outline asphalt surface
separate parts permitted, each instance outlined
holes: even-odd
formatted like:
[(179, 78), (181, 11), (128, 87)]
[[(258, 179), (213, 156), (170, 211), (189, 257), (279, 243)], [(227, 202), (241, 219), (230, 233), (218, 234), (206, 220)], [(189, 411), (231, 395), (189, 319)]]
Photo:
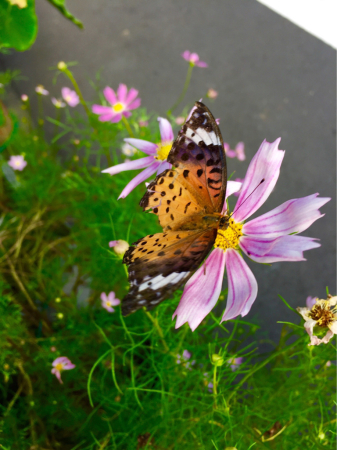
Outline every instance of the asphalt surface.
[(182, 89), (188, 65), (179, 55), (186, 49), (196, 52), (210, 65), (207, 69), (195, 68), (186, 100), (190, 104), (202, 97), (209, 88), (215, 88), (220, 94), (214, 102), (205, 101), (216, 117), (221, 119), (220, 127), (225, 141), (233, 146), (239, 141), (245, 141), (247, 159), (244, 163), (229, 159), (229, 172), (236, 170), (236, 177), (243, 177), (250, 161), (265, 137), (270, 142), (281, 136), (281, 148), (286, 150), (279, 180), (274, 191), (259, 213), (265, 212), (292, 198), (302, 197), (316, 192), (333, 199), (321, 210), (326, 215), (302, 234), (320, 239), (322, 246), (305, 253), (307, 261), (295, 263), (276, 263), (271, 266), (250, 264), (258, 281), (259, 289), (258, 297), (247, 319), (257, 316), (260, 323), (273, 340), (277, 340), (281, 329), (277, 321), (299, 321), (278, 298), (279, 293), (294, 307), (304, 305), (307, 295), (324, 297), (327, 284), (332, 294), (336, 293), (336, 243), (335, 84), (335, 68), (336, 58), (334, 49), (254, 0), (148, 0), (144, 1), (134, 0), (67, 0), (68, 8), (85, 23), (83, 32), (64, 18), (46, 1), (38, 0), (39, 34), (36, 42), (28, 52), (0, 56), (2, 67), (21, 70), (27, 79), (16, 84), (16, 94), (32, 94), (36, 85), (41, 83), (55, 96), (59, 96), (60, 89), (65, 83), (59, 78), (56, 85), (52, 85), (53, 71), (47, 70), (59, 61), (79, 61), (74, 70), (75, 76), (86, 98), (93, 101), (95, 93), (89, 82), (101, 68), (102, 84), (116, 88), (121, 81), (139, 90), (142, 103), (148, 110), (163, 114), (174, 102)]

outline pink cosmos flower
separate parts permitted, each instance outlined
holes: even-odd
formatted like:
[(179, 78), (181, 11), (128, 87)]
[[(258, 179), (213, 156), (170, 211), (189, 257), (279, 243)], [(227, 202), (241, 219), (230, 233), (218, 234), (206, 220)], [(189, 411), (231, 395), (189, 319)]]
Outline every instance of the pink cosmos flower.
[(53, 96), (51, 99), (51, 100), (55, 107), (58, 108), (64, 108), (66, 105), (62, 100), (54, 98)]
[(140, 127), (147, 127), (149, 124), (150, 123), (146, 120), (140, 120), (138, 123)]
[(111, 87), (106, 87), (103, 91), (105, 97), (107, 101), (112, 106), (105, 106), (96, 104), (92, 106), (92, 111), (100, 116), (99, 119), (102, 122), (111, 121), (109, 122), (115, 123), (119, 122), (123, 116), (127, 118), (131, 116), (131, 112), (129, 111), (139, 107), (141, 103), (141, 98), (136, 98), (138, 95), (138, 90), (131, 88), (128, 93), (127, 86), (124, 84), (120, 84), (117, 90), (117, 95)]
[(63, 382), (61, 378), (61, 372), (64, 370), (70, 370), (76, 367), (67, 357), (59, 357), (54, 360), (52, 364), (53, 368), (50, 372), (55, 375), (61, 384), (63, 384)]
[(61, 90), (62, 96), (65, 101), (69, 106), (74, 107), (78, 105), (80, 101), (79, 98), (79, 97), (76, 92), (67, 87), (63, 87)]
[[(288, 201), (269, 212), (248, 222), (245, 221), (260, 208), (270, 195), (278, 179), (284, 151), (278, 149), (280, 138), (273, 143), (263, 142), (249, 165), (241, 191), (227, 229), (219, 229), (215, 243), (215, 248), (204, 263), (187, 282), (179, 304), (172, 317), (177, 316), (176, 329), (188, 321), (193, 332), (218, 301), (221, 290), (225, 268), (227, 269), (228, 287), (227, 305), (221, 321), (233, 319), (239, 315), (246, 316), (257, 296), (258, 287), (255, 277), (241, 255), (240, 251), (246, 254), (250, 259), (260, 263), (271, 263), (281, 261), (304, 261), (303, 251), (321, 246), (315, 239), (298, 235), (323, 215), (319, 210), (331, 198), (318, 198), (318, 194)], [(240, 183), (228, 181), (227, 196), (240, 189)], [(222, 214), (227, 214), (225, 201)]]
[(190, 51), (186, 50), (181, 55), (185, 60), (189, 62), (191, 66), (196, 66), (204, 68), (208, 68), (208, 64), (206, 62), (200, 61), (199, 56), (198, 54), (189, 52)]
[(224, 143), (224, 147), (226, 155), (227, 156), (230, 158), (235, 158), (236, 156), (238, 160), (242, 161), (246, 159), (245, 153), (244, 150), (244, 143), (242, 142), (240, 142), (236, 145), (235, 150), (231, 150), (229, 145), (228, 143)]
[(228, 360), (228, 364), (230, 365), (232, 371), (236, 371), (243, 362), (243, 357), (239, 357), (237, 358), (232, 358)]
[(308, 309), (311, 309), (314, 305), (318, 299), (319, 298), (315, 297), (308, 296), (306, 300), (306, 304)]
[(24, 159), (24, 157), (20, 155), (15, 155), (17, 156), (11, 156), (8, 162), (8, 164), (13, 170), (17, 170), (21, 171), (26, 167), (27, 163)]
[(29, 99), (28, 95), (24, 94), (22, 94), (21, 97), (22, 102), (27, 102)]
[(118, 198), (124, 198), (137, 186), (155, 173), (159, 174), (173, 166), (166, 161), (171, 148), (174, 138), (172, 127), (169, 121), (166, 119), (158, 117), (161, 139), (161, 143), (155, 144), (144, 140), (132, 138), (131, 137), (123, 140), (150, 156), (132, 161), (116, 165), (102, 171), (102, 173), (109, 173), (111, 176), (126, 170), (132, 170), (145, 168), (145, 170), (140, 173), (132, 180), (126, 186)]
[(120, 300), (115, 297), (115, 293), (112, 291), (107, 295), (103, 292), (100, 297), (102, 302), (101, 303), (102, 307), (105, 308), (108, 312), (112, 313), (115, 311), (112, 307), (112, 306), (116, 306), (120, 304)]

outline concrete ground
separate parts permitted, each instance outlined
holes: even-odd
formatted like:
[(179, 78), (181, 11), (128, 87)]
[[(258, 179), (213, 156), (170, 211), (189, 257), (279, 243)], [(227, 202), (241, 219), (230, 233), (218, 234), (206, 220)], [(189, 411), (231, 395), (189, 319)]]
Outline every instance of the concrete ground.
[(236, 169), (236, 176), (243, 177), (249, 162), (264, 138), (270, 141), (282, 136), (281, 148), (287, 150), (279, 180), (274, 192), (258, 213), (263, 213), (292, 198), (302, 197), (316, 192), (333, 199), (321, 209), (325, 216), (302, 234), (320, 239), (322, 247), (306, 252), (307, 261), (295, 263), (276, 263), (271, 267), (251, 264), (259, 286), (259, 294), (247, 319), (257, 315), (262, 326), (274, 341), (279, 337), (281, 326), (276, 321), (298, 321), (277, 297), (279, 293), (294, 307), (304, 305), (307, 295), (324, 297), (327, 284), (332, 294), (336, 292), (335, 245), (336, 241), (335, 180), (335, 50), (254, 0), (145, 0), (67, 0), (68, 8), (85, 23), (83, 32), (64, 18), (45, 0), (37, 0), (39, 31), (37, 41), (28, 52), (1, 56), (1, 68), (20, 69), (28, 79), (17, 83), (15, 93), (32, 95), (36, 85), (41, 83), (55, 96), (59, 96), (60, 87), (66, 84), (59, 76), (56, 86), (52, 84), (53, 72), (48, 69), (61, 61), (79, 61), (73, 71), (86, 99), (94, 101), (95, 93), (89, 82), (102, 67), (101, 82), (114, 88), (121, 82), (139, 89), (143, 104), (148, 110), (163, 114), (174, 102), (182, 89), (188, 65), (179, 55), (186, 49), (199, 53), (201, 59), (210, 64), (208, 69), (195, 68), (186, 101), (191, 103), (204, 96), (208, 88), (213, 88), (220, 92), (215, 102), (206, 101), (216, 117), (221, 119), (221, 128), (224, 140), (233, 146), (239, 141), (245, 141), (247, 159), (244, 163), (229, 159), (229, 173)]

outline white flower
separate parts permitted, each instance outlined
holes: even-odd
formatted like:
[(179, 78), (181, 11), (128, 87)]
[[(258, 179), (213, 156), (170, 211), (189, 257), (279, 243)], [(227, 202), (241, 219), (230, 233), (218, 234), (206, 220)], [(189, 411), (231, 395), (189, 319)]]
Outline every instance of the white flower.
[[(328, 343), (335, 333), (337, 335), (337, 296), (331, 297), (331, 296), (326, 300), (317, 300), (311, 309), (304, 307), (298, 307), (297, 311), (301, 314), (305, 321), (304, 326), (311, 340), (309, 345), (319, 345), (322, 343)], [(322, 329), (328, 329), (326, 334), (321, 340), (318, 336), (314, 335), (314, 327), (318, 327)]]

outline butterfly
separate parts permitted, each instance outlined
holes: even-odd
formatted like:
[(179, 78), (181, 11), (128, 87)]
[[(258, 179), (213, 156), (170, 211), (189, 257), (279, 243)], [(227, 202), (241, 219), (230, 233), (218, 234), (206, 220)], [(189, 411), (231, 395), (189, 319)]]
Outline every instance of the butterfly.
[(147, 187), (147, 191), (139, 203), (142, 208), (157, 215), (164, 232), (143, 237), (131, 245), (124, 256), (123, 263), (128, 265), (130, 288), (129, 292), (122, 301), (122, 315), (128, 315), (143, 307), (151, 309), (172, 295), (193, 273), (207, 256), (215, 241), (219, 227), (226, 229), (229, 221), (229, 216), (221, 214), (226, 195), (227, 175), (226, 159), (221, 132), (210, 110), (202, 102), (196, 102), (173, 144), (167, 160), (173, 166), (157, 176)]

